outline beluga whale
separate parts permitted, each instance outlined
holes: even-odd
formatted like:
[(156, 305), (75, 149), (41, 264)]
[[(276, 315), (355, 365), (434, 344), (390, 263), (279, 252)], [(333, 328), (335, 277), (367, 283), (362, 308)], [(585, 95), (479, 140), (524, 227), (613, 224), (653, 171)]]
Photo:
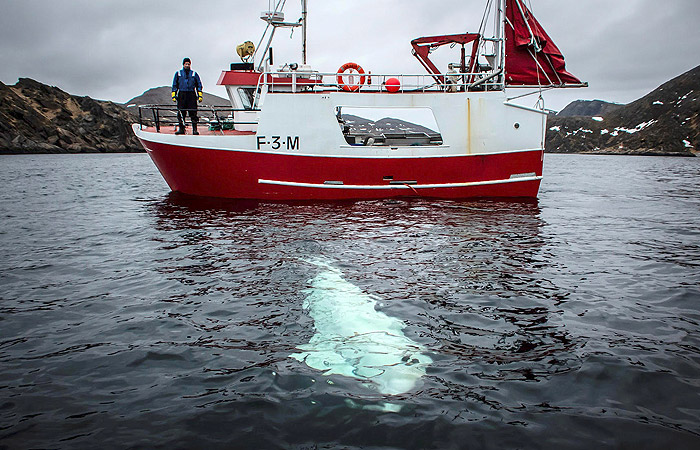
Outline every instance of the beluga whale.
[[(309, 287), (304, 290), (305, 297), (303, 306), (314, 321), (315, 333), (307, 344), (296, 346), (300, 351), (289, 356), (326, 375), (339, 375), (356, 379), (370, 389), (385, 395), (397, 395), (411, 391), (425, 374), (426, 367), (432, 363), (432, 359), (426, 354), (423, 347), (406, 336), (402, 331), (406, 326), (401, 320), (391, 317), (376, 309), (377, 297), (365, 293), (357, 286), (344, 279), (341, 271), (325, 258), (316, 258), (305, 261), (319, 268), (319, 272), (309, 282)], [(389, 410), (396, 411), (396, 405), (387, 405)]]

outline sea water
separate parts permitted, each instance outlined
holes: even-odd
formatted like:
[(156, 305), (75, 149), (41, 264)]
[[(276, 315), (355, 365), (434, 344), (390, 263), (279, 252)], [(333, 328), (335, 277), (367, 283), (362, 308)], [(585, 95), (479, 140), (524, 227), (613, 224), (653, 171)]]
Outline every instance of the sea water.
[(171, 194), (147, 155), (0, 156), (0, 448), (465, 448), (693, 448), (700, 445), (700, 160), (656, 157), (545, 155), (545, 176), (538, 201), (439, 201), (425, 199), (311, 203), (269, 203), (195, 199)]

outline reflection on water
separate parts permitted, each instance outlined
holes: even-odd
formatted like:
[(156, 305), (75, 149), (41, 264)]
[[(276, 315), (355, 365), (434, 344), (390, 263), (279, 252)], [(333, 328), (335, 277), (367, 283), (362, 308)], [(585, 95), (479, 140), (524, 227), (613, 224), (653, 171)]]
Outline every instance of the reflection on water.
[[(695, 448), (700, 440), (697, 373), (700, 369), (700, 278), (697, 267), (700, 256), (700, 199), (694, 192), (700, 163), (662, 158), (547, 156), (540, 202), (399, 200), (325, 203), (270, 203), (200, 199), (170, 194), (146, 155), (59, 156), (2, 159), (0, 177), (6, 181), (0, 212), (0, 448), (134, 447), (289, 448), (599, 448), (644, 447), (655, 441), (681, 448)], [(367, 330), (385, 340), (362, 340)], [(368, 320), (358, 321), (355, 309), (363, 311)]]
[[(450, 386), (453, 373), (466, 369), (483, 380), (534, 380), (574, 369), (580, 365), (575, 350), (581, 344), (569, 336), (557, 307), (568, 296), (540, 274), (542, 270), (552, 264), (540, 231), (544, 225), (537, 201), (428, 202), (419, 200), (330, 203), (262, 203), (204, 199), (171, 195), (151, 206), (157, 229), (176, 233), (174, 240), (162, 244), (178, 250), (186, 264), (173, 266), (173, 260), (159, 270), (191, 286), (214, 283), (219, 291), (229, 289), (238, 305), (248, 299), (256, 314), (270, 309), (260, 303), (261, 298), (274, 299), (272, 304), (288, 306), (274, 321), (272, 309), (255, 324), (266, 333), (276, 335), (283, 323), (302, 323), (285, 344), (295, 348), (310, 340), (314, 327), (301, 306), (318, 270), (304, 262), (304, 258), (332, 258), (353, 287), (380, 300), (377, 308), (390, 317), (409, 323), (407, 332), (441, 358), (428, 370), (434, 396)], [(351, 294), (335, 291), (329, 294), (338, 303)], [(297, 373), (308, 373), (301, 368), (293, 368)], [(235, 269), (241, 263), (243, 272)]]

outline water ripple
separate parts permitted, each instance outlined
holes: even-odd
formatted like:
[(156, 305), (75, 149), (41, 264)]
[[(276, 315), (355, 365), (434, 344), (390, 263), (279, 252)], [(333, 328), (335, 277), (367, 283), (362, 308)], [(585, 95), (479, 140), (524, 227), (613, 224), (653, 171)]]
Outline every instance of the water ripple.
[[(700, 163), (686, 159), (547, 155), (545, 176), (539, 201), (447, 201), (401, 200), (325, 203), (270, 203), (199, 199), (169, 193), (145, 155), (4, 156), (0, 174), (6, 184), (0, 206), (0, 448), (146, 447), (279, 448), (582, 448), (648, 447), (651, 441), (688, 449), (699, 445), (700, 299), (700, 199), (695, 193)], [(373, 304), (375, 316), (400, 325), (403, 338), (427, 357), (419, 378), (407, 391), (383, 393), (362, 382), (361, 374), (328, 373), (288, 357), (314, 338), (316, 321), (304, 303), (323, 268), (308, 262), (317, 258), (332, 262), (349, 291)], [(352, 346), (354, 337), (349, 333), (336, 343)]]

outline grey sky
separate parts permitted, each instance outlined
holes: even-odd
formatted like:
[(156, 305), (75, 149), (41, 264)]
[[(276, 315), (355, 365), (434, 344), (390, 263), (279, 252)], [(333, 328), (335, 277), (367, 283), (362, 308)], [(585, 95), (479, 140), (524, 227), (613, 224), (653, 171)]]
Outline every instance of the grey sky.
[[(2, 61), (0, 81), (13, 85), (19, 77), (28, 77), (60, 88), (72, 94), (124, 102), (152, 87), (169, 85), (184, 56), (189, 56), (203, 80), (207, 92), (225, 96), (224, 88), (215, 85), (221, 71), (236, 60), (235, 46), (249, 39), (257, 44), (265, 25), (259, 18), (260, 12), (268, 8), (269, 0), (200, 0), (196, 2), (153, 0), (0, 0), (0, 54)], [(700, 64), (700, 0), (529, 0), (535, 15), (564, 54), (568, 70), (592, 86), (587, 89), (570, 89), (546, 93), (547, 106), (558, 110), (574, 99), (600, 99), (625, 103), (635, 100), (672, 78)], [(309, 63), (318, 71), (333, 72), (346, 61), (355, 61), (375, 73), (423, 73), (423, 69), (410, 52), (410, 40), (419, 36), (477, 31), (486, 0), (309, 0)], [(276, 63), (299, 61), (300, 32), (279, 31), (274, 44)], [(287, 21), (294, 21), (299, 18), (300, 0), (288, 0)]]

